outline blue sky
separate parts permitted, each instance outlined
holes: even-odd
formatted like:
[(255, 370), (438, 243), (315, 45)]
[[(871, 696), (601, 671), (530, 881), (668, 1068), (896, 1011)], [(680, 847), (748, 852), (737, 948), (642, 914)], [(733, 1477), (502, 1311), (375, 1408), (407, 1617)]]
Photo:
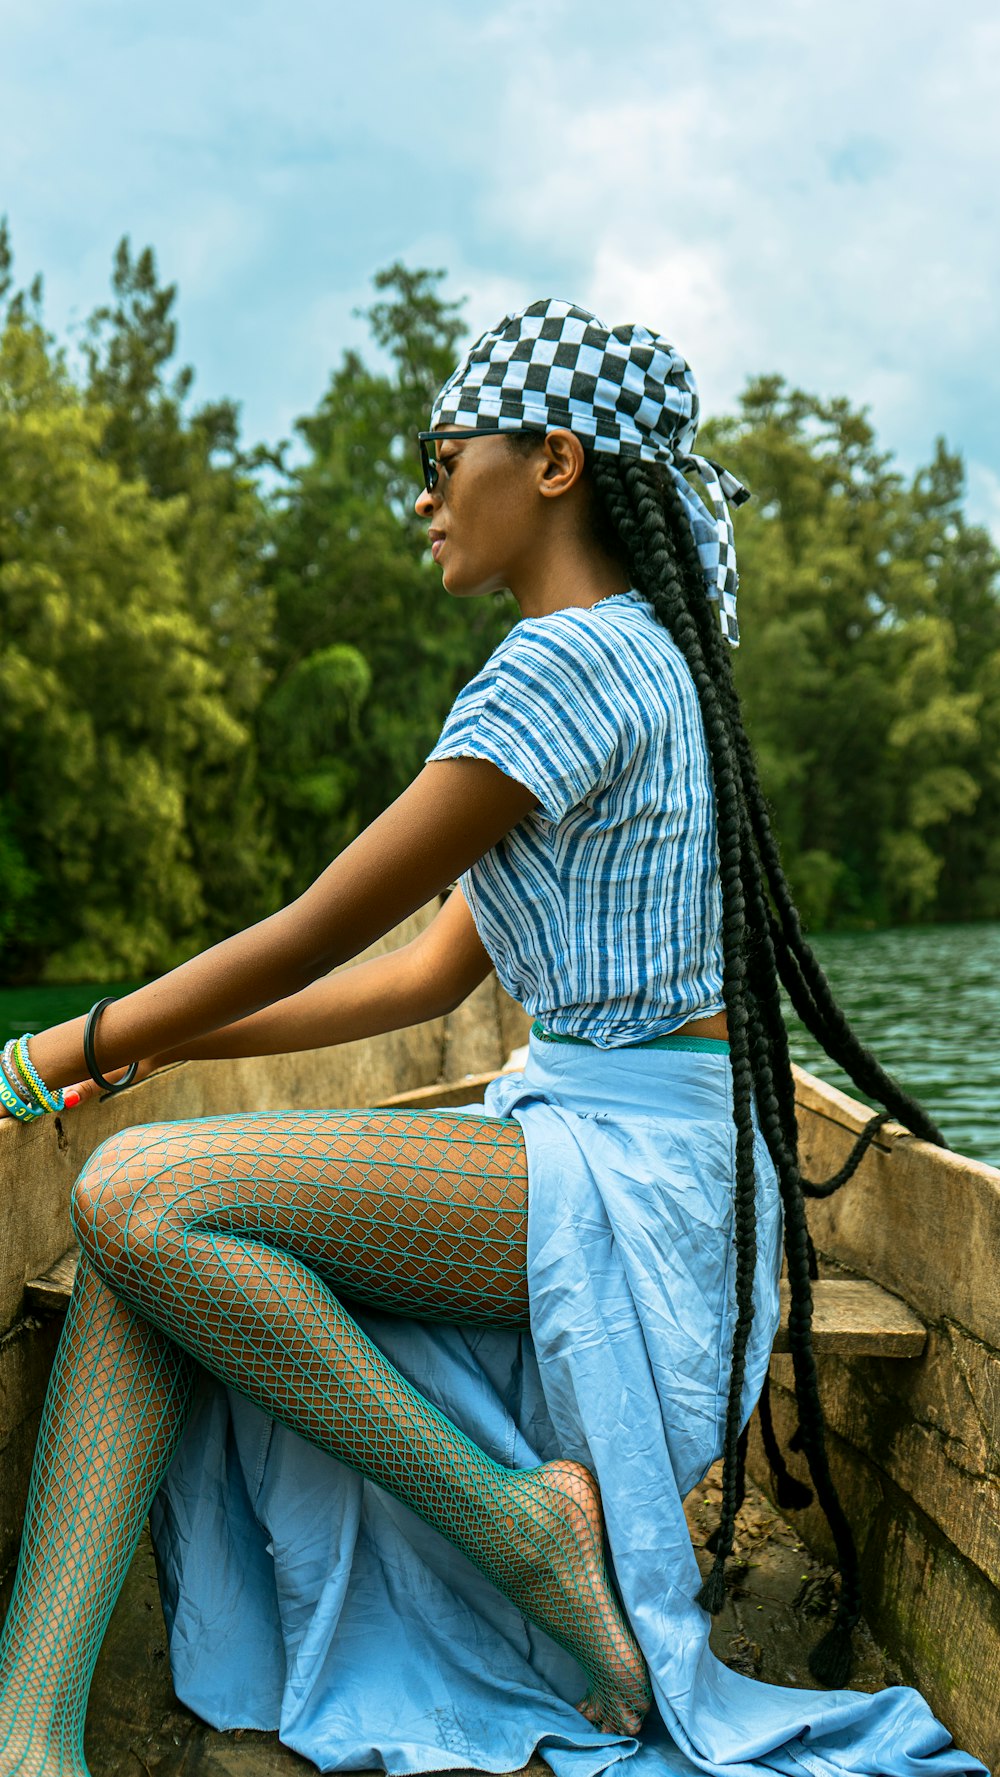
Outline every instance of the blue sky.
[(106, 295), (111, 254), (122, 233), (155, 248), (162, 277), (180, 283), (181, 356), (197, 369), (196, 395), (239, 398), (247, 441), (287, 437), (295, 416), (314, 407), (342, 350), (366, 337), (351, 310), (371, 299), (370, 275), (391, 260), (444, 267), (474, 331), (539, 295), (560, 295), (592, 307), (610, 324), (634, 319), (668, 334), (693, 362), (708, 413), (731, 406), (748, 373), (778, 371), (807, 388), (868, 404), (881, 441), (908, 471), (927, 459), (939, 432), (967, 458), (970, 513), (1000, 531), (1000, 239), (996, 201), (1000, 131), (1000, 14), (991, 0), (942, 7), (939, 0), (775, 0), (697, 7), (674, 0), (429, 0), (342, 5), (296, 0), (149, 7), (127, 0), (0, 0), (0, 212), (9, 216), (20, 279), (44, 273), (48, 322), (62, 337)]

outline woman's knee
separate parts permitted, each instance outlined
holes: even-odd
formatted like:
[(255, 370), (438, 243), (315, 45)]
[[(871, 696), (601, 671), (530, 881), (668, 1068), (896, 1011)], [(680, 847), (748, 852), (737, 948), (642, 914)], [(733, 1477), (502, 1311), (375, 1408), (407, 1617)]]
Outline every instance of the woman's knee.
[(144, 1125), (123, 1130), (107, 1138), (89, 1156), (72, 1189), (70, 1204), (71, 1221), (80, 1244), (97, 1268), (122, 1254), (127, 1229), (141, 1219), (141, 1203), (152, 1179), (162, 1176), (162, 1167), (156, 1155), (160, 1136), (170, 1130), (170, 1125)]

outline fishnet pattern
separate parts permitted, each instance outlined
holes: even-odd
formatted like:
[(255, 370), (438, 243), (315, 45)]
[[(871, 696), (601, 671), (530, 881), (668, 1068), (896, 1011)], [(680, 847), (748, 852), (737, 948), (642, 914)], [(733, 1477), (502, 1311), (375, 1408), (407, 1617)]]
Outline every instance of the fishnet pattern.
[(186, 1353), (114, 1296), (82, 1259), (47, 1392), (28, 1497), (17, 1577), (0, 1642), (0, 1772), (27, 1777), (84, 1772), (83, 1731), (89, 1685), (102, 1639), (153, 1496), (188, 1416), (196, 1365)]
[(5, 1744), (23, 1777), (83, 1771), (82, 1724), (94, 1659), (149, 1504), (188, 1414), (193, 1358), (295, 1430), (386, 1488), (437, 1528), (525, 1613), (575, 1655), (590, 1681), (581, 1709), (593, 1722), (617, 1731), (637, 1732), (650, 1699), (648, 1674), (607, 1577), (598, 1484), (579, 1463), (560, 1461), (514, 1472), (491, 1460), (393, 1368), (352, 1319), (345, 1300), (421, 1319), (527, 1326), (527, 1181), (523, 1139), (517, 1121), (434, 1112), (354, 1111), (240, 1115), (136, 1128), (109, 1139), (91, 1158), (76, 1185), (72, 1215), (86, 1258), (54, 1372), (33, 1480), (17, 1599), (0, 1650), (0, 1771)]

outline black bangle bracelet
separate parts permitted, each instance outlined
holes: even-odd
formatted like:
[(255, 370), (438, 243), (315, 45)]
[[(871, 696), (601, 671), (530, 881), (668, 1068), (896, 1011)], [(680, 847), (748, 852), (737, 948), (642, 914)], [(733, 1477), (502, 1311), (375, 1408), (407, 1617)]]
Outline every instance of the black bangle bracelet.
[(98, 1020), (105, 1007), (114, 1002), (114, 996), (100, 1000), (92, 1007), (88, 1015), (84, 1033), (83, 1044), (85, 1061), (92, 1079), (108, 1094), (117, 1093), (131, 1084), (138, 1067), (137, 1061), (130, 1064), (125, 1075), (117, 1083), (112, 1083), (105, 1079), (97, 1068), (94, 1044), (95, 1033)]

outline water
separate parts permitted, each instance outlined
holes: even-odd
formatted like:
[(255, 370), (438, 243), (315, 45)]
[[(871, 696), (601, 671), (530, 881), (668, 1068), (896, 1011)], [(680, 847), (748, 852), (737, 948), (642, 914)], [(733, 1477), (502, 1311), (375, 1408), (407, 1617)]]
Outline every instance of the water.
[(88, 1012), (97, 1001), (108, 996), (122, 997), (144, 983), (140, 982), (118, 982), (110, 984), (45, 985), (16, 988), (0, 988), (0, 1048), (12, 1037), (45, 1029)]
[[(814, 939), (814, 947), (838, 998), (860, 1037), (889, 1072), (927, 1107), (953, 1149), (1000, 1166), (1000, 931), (1000, 923), (894, 929), (870, 934), (836, 934)], [(140, 983), (0, 990), (0, 1043), (26, 1030), (38, 1030), (80, 1014), (106, 994), (121, 996)], [(793, 1017), (789, 1017), (793, 1060), (858, 1098), (857, 1089), (823, 1053)]]
[[(833, 934), (812, 939), (814, 949), (857, 1035), (891, 1074), (929, 1110), (949, 1145), (960, 1153), (1000, 1166), (1000, 924), (1000, 923), (898, 928), (869, 934)], [(790, 1014), (790, 1040), (793, 1060), (856, 1098), (863, 1097)]]

